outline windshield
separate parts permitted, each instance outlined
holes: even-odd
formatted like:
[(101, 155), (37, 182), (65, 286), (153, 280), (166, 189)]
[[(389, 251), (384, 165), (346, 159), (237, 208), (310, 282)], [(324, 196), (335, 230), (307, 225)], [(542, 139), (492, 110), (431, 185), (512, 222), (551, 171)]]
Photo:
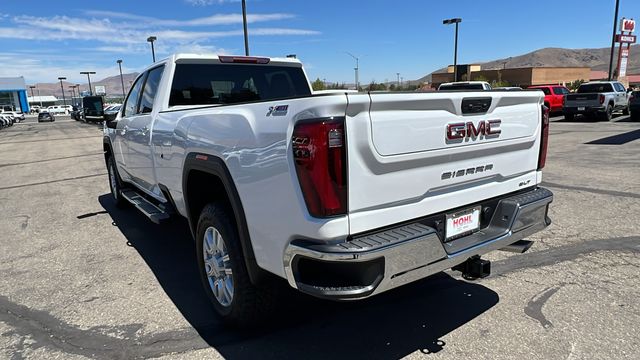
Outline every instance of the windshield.
[(604, 83), (602, 84), (586, 84), (580, 85), (579, 89), (578, 87), (577, 93), (600, 93), (613, 92), (612, 84), (608, 83)]

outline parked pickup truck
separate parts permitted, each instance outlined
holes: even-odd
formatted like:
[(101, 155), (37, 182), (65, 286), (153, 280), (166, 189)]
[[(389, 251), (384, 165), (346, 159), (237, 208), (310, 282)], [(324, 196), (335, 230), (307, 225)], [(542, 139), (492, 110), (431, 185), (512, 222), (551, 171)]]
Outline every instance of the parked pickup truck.
[(195, 244), (200, 275), (207, 295), (224, 321), (244, 326), (270, 313), (276, 304), (278, 284), (285, 284), (316, 297), (338, 300), (366, 298), (453, 267), (469, 279), (488, 276), (491, 264), (479, 256), (497, 249), (524, 252), (533, 244), (524, 239), (550, 225), (547, 213), (553, 194), (540, 186), (547, 151), (549, 120), (541, 91), (421, 93), (340, 93), (314, 94), (300, 62), (294, 59), (230, 56), (175, 55), (151, 65), (138, 76), (115, 120), (104, 122), (104, 152), (111, 191), (116, 206), (132, 204), (151, 220), (158, 223), (176, 215), (187, 218)]
[(625, 88), (620, 82), (614, 81), (599, 81), (585, 83), (580, 86), (575, 94), (569, 94), (565, 96), (565, 102), (563, 106), (563, 112), (566, 120), (572, 120), (576, 114), (580, 114), (588, 116), (596, 116), (601, 119), (607, 121), (611, 120), (613, 112), (621, 110), (625, 116), (629, 114), (629, 97)]
[(492, 90), (491, 86), (488, 82), (482, 81), (461, 81), (459, 82), (451, 82), (442, 84), (438, 87), (438, 91), (460, 91), (481, 90)]

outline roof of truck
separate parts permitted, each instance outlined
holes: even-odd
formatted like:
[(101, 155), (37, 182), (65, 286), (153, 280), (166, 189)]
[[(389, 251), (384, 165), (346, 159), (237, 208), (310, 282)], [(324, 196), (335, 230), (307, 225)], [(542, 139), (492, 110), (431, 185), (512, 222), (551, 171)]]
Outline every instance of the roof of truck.
[(173, 61), (188, 60), (214, 60), (221, 61), (221, 58), (234, 59), (269, 59), (268, 63), (289, 64), (301, 64), (300, 60), (296, 58), (280, 57), (256, 56), (232, 55), (203, 54), (184, 53), (177, 53), (171, 56)]

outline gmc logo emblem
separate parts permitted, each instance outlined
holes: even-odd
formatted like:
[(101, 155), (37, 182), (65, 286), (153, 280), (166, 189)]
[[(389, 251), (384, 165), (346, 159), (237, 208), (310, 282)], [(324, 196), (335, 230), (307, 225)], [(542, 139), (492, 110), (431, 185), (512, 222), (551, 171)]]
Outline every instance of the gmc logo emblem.
[(475, 139), (481, 136), (487, 137), (492, 136), (497, 137), (501, 132), (500, 128), (501, 120), (492, 120), (484, 121), (485, 120), (479, 122), (476, 127), (473, 122), (447, 124), (446, 131), (446, 139), (449, 141), (461, 140), (470, 138)]

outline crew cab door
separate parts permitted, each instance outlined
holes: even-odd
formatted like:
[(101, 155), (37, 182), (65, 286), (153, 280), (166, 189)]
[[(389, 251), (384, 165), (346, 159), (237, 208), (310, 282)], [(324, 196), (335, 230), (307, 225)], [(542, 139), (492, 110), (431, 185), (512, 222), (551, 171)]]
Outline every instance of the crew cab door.
[(614, 88), (616, 93), (614, 103), (615, 101), (615, 107), (620, 108), (626, 107), (628, 102), (626, 89), (624, 87), (621, 83), (616, 82), (615, 84), (614, 82)]
[(115, 135), (113, 139), (113, 144), (116, 162), (121, 175), (125, 181), (130, 181), (131, 177), (131, 170), (128, 165), (128, 152), (129, 154), (127, 138), (128, 138), (129, 124), (134, 117), (137, 116), (140, 93), (144, 80), (145, 75), (140, 75), (135, 81), (124, 103), (121, 115), (117, 122), (116, 127)]
[(128, 166), (130, 170), (133, 182), (144, 190), (154, 193), (156, 183), (155, 178), (155, 172), (153, 162), (153, 152), (151, 146), (152, 127), (154, 102), (162, 74), (164, 69), (164, 64), (146, 72), (143, 76), (143, 86), (140, 92), (138, 110), (136, 115), (129, 118), (126, 139), (128, 147)]

